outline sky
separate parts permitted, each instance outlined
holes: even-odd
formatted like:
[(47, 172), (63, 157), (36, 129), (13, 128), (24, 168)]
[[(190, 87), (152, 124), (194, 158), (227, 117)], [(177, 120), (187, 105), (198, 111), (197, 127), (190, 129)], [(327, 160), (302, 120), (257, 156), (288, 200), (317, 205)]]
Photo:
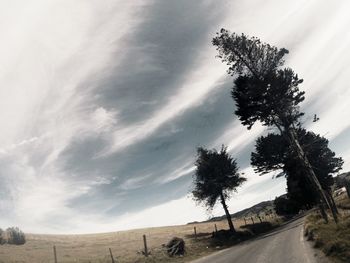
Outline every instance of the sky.
[[(278, 0), (190, 1), (138, 0), (130, 1), (108, 0), (60, 0), (0, 1), (0, 227), (19, 226), (24, 232), (41, 233), (81, 233), (104, 232), (135, 228), (179, 224), (206, 219), (224, 213), (218, 204), (210, 214), (203, 206), (196, 206), (190, 195), (197, 147), (218, 148), (225, 143), (248, 180), (228, 202), (229, 208), (232, 213), (264, 200), (271, 200), (286, 191), (285, 178), (273, 179), (273, 175), (260, 176), (254, 173), (249, 161), (256, 137), (268, 131), (258, 123), (249, 131), (241, 125), (234, 113), (235, 105), (230, 96), (233, 79), (226, 74), (227, 67), (216, 57), (217, 53), (210, 41), (221, 28), (258, 37), (263, 41), (290, 51), (285, 64), (293, 68), (304, 81), (300, 88), (307, 93), (301, 109), (306, 113), (303, 122), (306, 127), (330, 139), (330, 148), (345, 160), (343, 172), (350, 170), (350, 91), (348, 87), (350, 80), (350, 33), (350, 2), (346, 0), (331, 1), (309, 0), (282, 1)], [(315, 112), (321, 121), (312, 123)]]

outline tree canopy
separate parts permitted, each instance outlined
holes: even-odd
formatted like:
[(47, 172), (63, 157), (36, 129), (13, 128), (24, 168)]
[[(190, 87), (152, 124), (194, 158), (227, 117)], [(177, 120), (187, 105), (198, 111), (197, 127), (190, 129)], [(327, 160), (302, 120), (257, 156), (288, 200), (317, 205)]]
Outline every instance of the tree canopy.
[[(256, 171), (262, 174), (270, 172), (274, 170), (282, 169), (286, 176), (300, 173), (301, 174), (305, 174), (305, 169), (300, 162), (288, 141), (284, 140), (283, 135), (270, 133), (268, 135), (259, 137), (256, 141), (255, 150), (251, 155), (251, 163), (255, 168)], [(340, 171), (343, 164), (343, 159), (340, 157), (336, 157), (334, 152), (329, 149), (327, 139), (314, 133), (301, 128), (298, 128), (297, 132), (300, 143), (304, 150), (304, 151), (316, 173), (319, 178), (331, 178), (331, 175)], [(327, 181), (322, 180), (321, 184), (324, 189), (331, 184)]]
[[(306, 170), (287, 141), (279, 134), (267, 134), (269, 135), (259, 137), (256, 142), (255, 151), (251, 155), (251, 164), (254, 166), (256, 171), (262, 174), (281, 169), (287, 180), (287, 186), (288, 198), (299, 204), (299, 209), (303, 206), (311, 206), (318, 203), (318, 196), (309, 181), (309, 177), (305, 177)], [(342, 157), (336, 157), (334, 152), (329, 149), (327, 139), (305, 129), (299, 128), (297, 131), (298, 137), (308, 159), (309, 160), (322, 187), (325, 191), (329, 192), (334, 182), (332, 175), (336, 173), (342, 168), (343, 162)]]
[(274, 208), (277, 215), (290, 215), (297, 214), (299, 211), (299, 207), (297, 203), (293, 200), (292, 200), (285, 195), (277, 197), (276, 197), (274, 201)]
[(200, 147), (197, 150), (196, 171), (193, 178), (194, 182), (194, 189), (192, 192), (194, 199), (198, 202), (204, 203), (211, 210), (219, 199), (223, 206), (231, 230), (235, 231), (226, 204), (226, 199), (230, 197), (233, 191), (236, 191), (237, 189), (247, 179), (239, 175), (236, 160), (231, 157), (223, 145), (220, 151), (214, 149), (210, 150)]
[(286, 48), (279, 49), (267, 43), (262, 43), (257, 37), (249, 37), (243, 34), (230, 33), (227, 29), (221, 29), (217, 36), (213, 38), (212, 43), (216, 47), (219, 52), (218, 57), (229, 66), (228, 73), (233, 76), (235, 74), (251, 76), (254, 76), (259, 79), (266, 75), (270, 72), (275, 70), (284, 64), (284, 55), (289, 53)]
[(237, 108), (235, 112), (243, 124), (250, 129), (256, 121), (260, 121), (264, 125), (269, 126), (276, 125), (281, 129), (289, 127), (293, 123), (297, 122), (299, 117), (304, 114), (299, 111), (298, 104), (304, 100), (304, 92), (299, 90), (298, 86), (303, 80), (289, 68), (279, 69), (284, 63), (283, 56), (289, 52), (285, 48), (279, 49), (266, 43), (262, 43), (258, 38), (253, 37), (249, 37), (244, 34), (239, 35), (234, 33), (230, 34), (227, 30), (222, 29), (212, 41), (213, 45), (217, 47), (220, 58), (229, 65), (228, 73), (232, 75), (238, 74), (231, 92), (232, 96), (236, 103)]
[(197, 150), (196, 171), (194, 177), (194, 189), (192, 192), (195, 199), (200, 202), (204, 202), (208, 208), (212, 208), (222, 193), (225, 198), (229, 198), (232, 192), (237, 190), (237, 189), (242, 183), (246, 181), (246, 178), (240, 176), (238, 172), (238, 167), (235, 159), (228, 154), (226, 148), (222, 147), (220, 151), (214, 149), (210, 150), (200, 147)]

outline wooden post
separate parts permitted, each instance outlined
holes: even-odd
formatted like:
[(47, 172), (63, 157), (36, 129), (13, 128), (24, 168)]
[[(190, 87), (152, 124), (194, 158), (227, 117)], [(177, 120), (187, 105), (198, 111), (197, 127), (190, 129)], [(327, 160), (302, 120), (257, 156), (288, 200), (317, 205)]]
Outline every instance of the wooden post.
[(194, 227), (194, 231), (195, 239), (197, 239), (197, 234), (196, 227)]
[(244, 218), (245, 225), (247, 225), (246, 218)]
[(148, 257), (148, 251), (147, 244), (146, 235), (143, 235), (144, 249), (145, 256)]
[(217, 226), (218, 225), (214, 224), (215, 229), (215, 233), (217, 233)]
[(53, 246), (54, 258), (54, 262), (57, 263), (57, 259), (56, 246)]
[(252, 224), (254, 224), (254, 220), (252, 216), (251, 218)]
[(112, 252), (110, 247), (109, 249), (110, 254), (112, 261), (112, 263), (116, 263), (115, 262)]

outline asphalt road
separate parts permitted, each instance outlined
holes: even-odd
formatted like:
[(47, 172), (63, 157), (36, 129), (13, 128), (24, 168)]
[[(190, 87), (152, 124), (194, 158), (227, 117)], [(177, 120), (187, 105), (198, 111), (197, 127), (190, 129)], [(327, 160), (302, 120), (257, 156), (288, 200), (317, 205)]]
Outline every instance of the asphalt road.
[(324, 263), (329, 262), (323, 255), (312, 248), (310, 242), (305, 240), (303, 230), (303, 224), (304, 218), (299, 218), (273, 231), (262, 236), (258, 237), (253, 240), (247, 241), (240, 244), (192, 262), (193, 263), (274, 263)]

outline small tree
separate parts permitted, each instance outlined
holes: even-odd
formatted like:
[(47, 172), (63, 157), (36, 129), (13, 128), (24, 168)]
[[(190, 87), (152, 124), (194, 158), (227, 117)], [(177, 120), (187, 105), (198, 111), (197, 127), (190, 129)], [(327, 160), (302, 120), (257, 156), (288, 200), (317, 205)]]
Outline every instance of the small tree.
[(192, 192), (194, 199), (198, 202), (203, 202), (211, 210), (219, 199), (224, 209), (227, 220), (231, 231), (235, 233), (235, 231), (226, 201), (230, 197), (231, 193), (237, 189), (242, 183), (246, 181), (246, 178), (240, 176), (236, 162), (236, 160), (231, 157), (223, 145), (219, 153), (216, 149), (208, 150), (201, 147), (197, 149), (196, 171), (194, 177), (194, 189)]
[[(303, 114), (299, 109), (299, 103), (304, 100), (304, 92), (299, 90), (299, 85), (303, 80), (289, 68), (281, 68), (284, 63), (283, 56), (289, 52), (285, 48), (279, 49), (266, 43), (263, 43), (257, 38), (244, 35), (230, 34), (227, 30), (222, 29), (213, 40), (212, 42), (219, 52), (219, 57), (229, 65), (228, 73), (233, 76), (237, 76), (234, 82), (235, 84), (232, 90), (232, 96), (236, 103), (237, 109), (235, 112), (242, 124), (247, 126), (249, 130), (256, 121), (260, 121), (263, 125), (276, 127), (284, 138), (288, 141), (300, 162), (303, 166), (309, 179), (310, 184), (315, 190), (318, 193), (322, 209), (324, 203), (331, 209), (335, 220), (337, 223), (337, 216), (331, 207), (310, 163), (303, 149), (300, 144), (296, 131), (297, 127), (301, 125), (299, 119)], [(326, 222), (327, 220), (326, 212), (324, 213)]]
[(26, 240), (25, 238), (25, 234), (17, 227), (11, 227), (6, 229), (7, 241), (8, 244), (12, 244), (19, 245), (25, 244)]

